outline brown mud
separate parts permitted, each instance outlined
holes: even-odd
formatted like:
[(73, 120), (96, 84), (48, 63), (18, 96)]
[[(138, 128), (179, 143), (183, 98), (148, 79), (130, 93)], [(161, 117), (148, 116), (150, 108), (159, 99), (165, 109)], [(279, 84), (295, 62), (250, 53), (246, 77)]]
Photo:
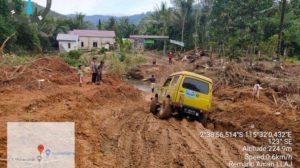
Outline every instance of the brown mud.
[[(104, 75), (104, 81), (100, 86), (94, 85), (86, 85), (78, 87), (76, 70), (69, 68), (60, 58), (43, 58), (23, 66), (1, 68), (0, 83), (0, 167), (6, 167), (6, 145), (7, 141), (6, 122), (75, 122), (76, 128), (76, 166), (81, 168), (106, 167), (181, 167), (223, 168), (228, 167), (229, 161), (238, 162), (245, 162), (243, 147), (253, 145), (255, 141), (238, 138), (214, 138), (200, 137), (201, 133), (213, 130), (224, 131), (249, 130), (253, 129), (269, 131), (288, 130), (293, 131), (294, 142), (293, 151), (294, 157), (299, 158), (299, 109), (292, 109), (284, 98), (278, 97), (277, 107), (266, 91), (258, 102), (252, 102), (250, 85), (245, 85), (237, 88), (230, 84), (216, 84), (215, 89), (214, 107), (209, 115), (210, 122), (208, 127), (204, 127), (202, 123), (197, 122), (179, 121), (173, 118), (166, 120), (159, 120), (149, 112), (149, 94), (141, 92), (120, 79), (109, 75)], [(144, 77), (155, 74), (161, 84), (170, 73), (193, 68), (190, 64), (176, 61), (173, 65), (167, 65), (167, 60), (156, 56), (159, 64), (155, 66), (148, 64), (139, 66)], [(45, 79), (43, 87), (38, 89), (36, 80)], [(298, 104), (289, 94), (293, 108)], [(149, 63), (154, 56), (148, 52)], [(273, 113), (277, 111), (281, 112), (279, 116)], [(205, 70), (207, 75), (216, 71), (212, 72)], [(85, 81), (89, 80), (88, 74)]]

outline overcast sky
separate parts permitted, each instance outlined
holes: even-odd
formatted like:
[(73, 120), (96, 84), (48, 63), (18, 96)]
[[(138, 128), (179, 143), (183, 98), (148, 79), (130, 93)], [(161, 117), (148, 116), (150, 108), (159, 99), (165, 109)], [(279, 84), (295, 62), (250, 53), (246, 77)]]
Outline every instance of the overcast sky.
[[(53, 10), (62, 14), (73, 14), (77, 12), (81, 12), (87, 15), (93, 15), (100, 14), (120, 16), (130, 15), (135, 14), (139, 14), (144, 12), (153, 11), (156, 7), (158, 5), (162, 2), (167, 2), (170, 6), (170, 0), (52, 0), (52, 10)], [(33, 0), (31, 1), (36, 2), (41, 5), (45, 7), (47, 0)]]

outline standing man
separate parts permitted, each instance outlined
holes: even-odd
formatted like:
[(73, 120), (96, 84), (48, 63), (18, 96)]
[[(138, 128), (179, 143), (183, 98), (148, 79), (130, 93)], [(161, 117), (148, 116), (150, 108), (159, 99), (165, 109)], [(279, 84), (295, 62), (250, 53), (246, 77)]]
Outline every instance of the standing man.
[(100, 63), (100, 65), (98, 67), (98, 82), (100, 83), (102, 81), (103, 73), (104, 66), (104, 62), (103, 59)]
[(151, 89), (153, 94), (155, 91), (156, 83), (156, 79), (154, 75), (153, 75), (147, 80), (149, 80), (151, 84)]
[(172, 64), (173, 62), (173, 58), (174, 56), (172, 52), (169, 52), (168, 56), (169, 60), (169, 64)]
[(96, 84), (98, 80), (98, 71), (97, 67), (96, 58), (93, 58), (91, 63), (90, 67), (92, 74), (92, 83)]
[(153, 74), (150, 78), (142, 80), (145, 81), (149, 81), (151, 84), (151, 90), (153, 94), (155, 91), (156, 83), (156, 79), (154, 75)]

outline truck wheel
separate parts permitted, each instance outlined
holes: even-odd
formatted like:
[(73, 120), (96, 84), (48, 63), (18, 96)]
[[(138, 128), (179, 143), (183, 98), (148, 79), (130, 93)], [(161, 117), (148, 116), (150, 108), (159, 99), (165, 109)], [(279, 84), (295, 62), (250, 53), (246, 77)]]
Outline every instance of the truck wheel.
[(158, 111), (157, 108), (158, 110), (157, 104), (157, 100), (156, 102), (153, 98), (153, 100), (151, 100), (150, 108), (150, 112), (155, 115), (156, 115)]
[(192, 122), (196, 121), (195, 120), (195, 118), (191, 116), (187, 116), (187, 121)]
[(176, 116), (175, 115), (176, 120), (182, 121), (184, 117), (184, 115), (183, 114), (179, 112)]
[(161, 119), (168, 119), (170, 118), (172, 113), (171, 102), (170, 96), (168, 96), (161, 105), (160, 108), (158, 116)]
[(207, 122), (207, 116), (203, 113), (201, 113), (200, 117), (199, 115), (198, 121), (204, 124)]

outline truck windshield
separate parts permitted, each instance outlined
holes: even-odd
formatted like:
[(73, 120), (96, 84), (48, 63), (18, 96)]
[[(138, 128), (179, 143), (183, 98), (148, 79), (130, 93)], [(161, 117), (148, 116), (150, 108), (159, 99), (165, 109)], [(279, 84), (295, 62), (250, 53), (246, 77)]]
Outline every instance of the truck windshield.
[(198, 80), (186, 77), (183, 83), (183, 88), (198, 92), (205, 94), (208, 94), (209, 92), (209, 84), (205, 82)]

